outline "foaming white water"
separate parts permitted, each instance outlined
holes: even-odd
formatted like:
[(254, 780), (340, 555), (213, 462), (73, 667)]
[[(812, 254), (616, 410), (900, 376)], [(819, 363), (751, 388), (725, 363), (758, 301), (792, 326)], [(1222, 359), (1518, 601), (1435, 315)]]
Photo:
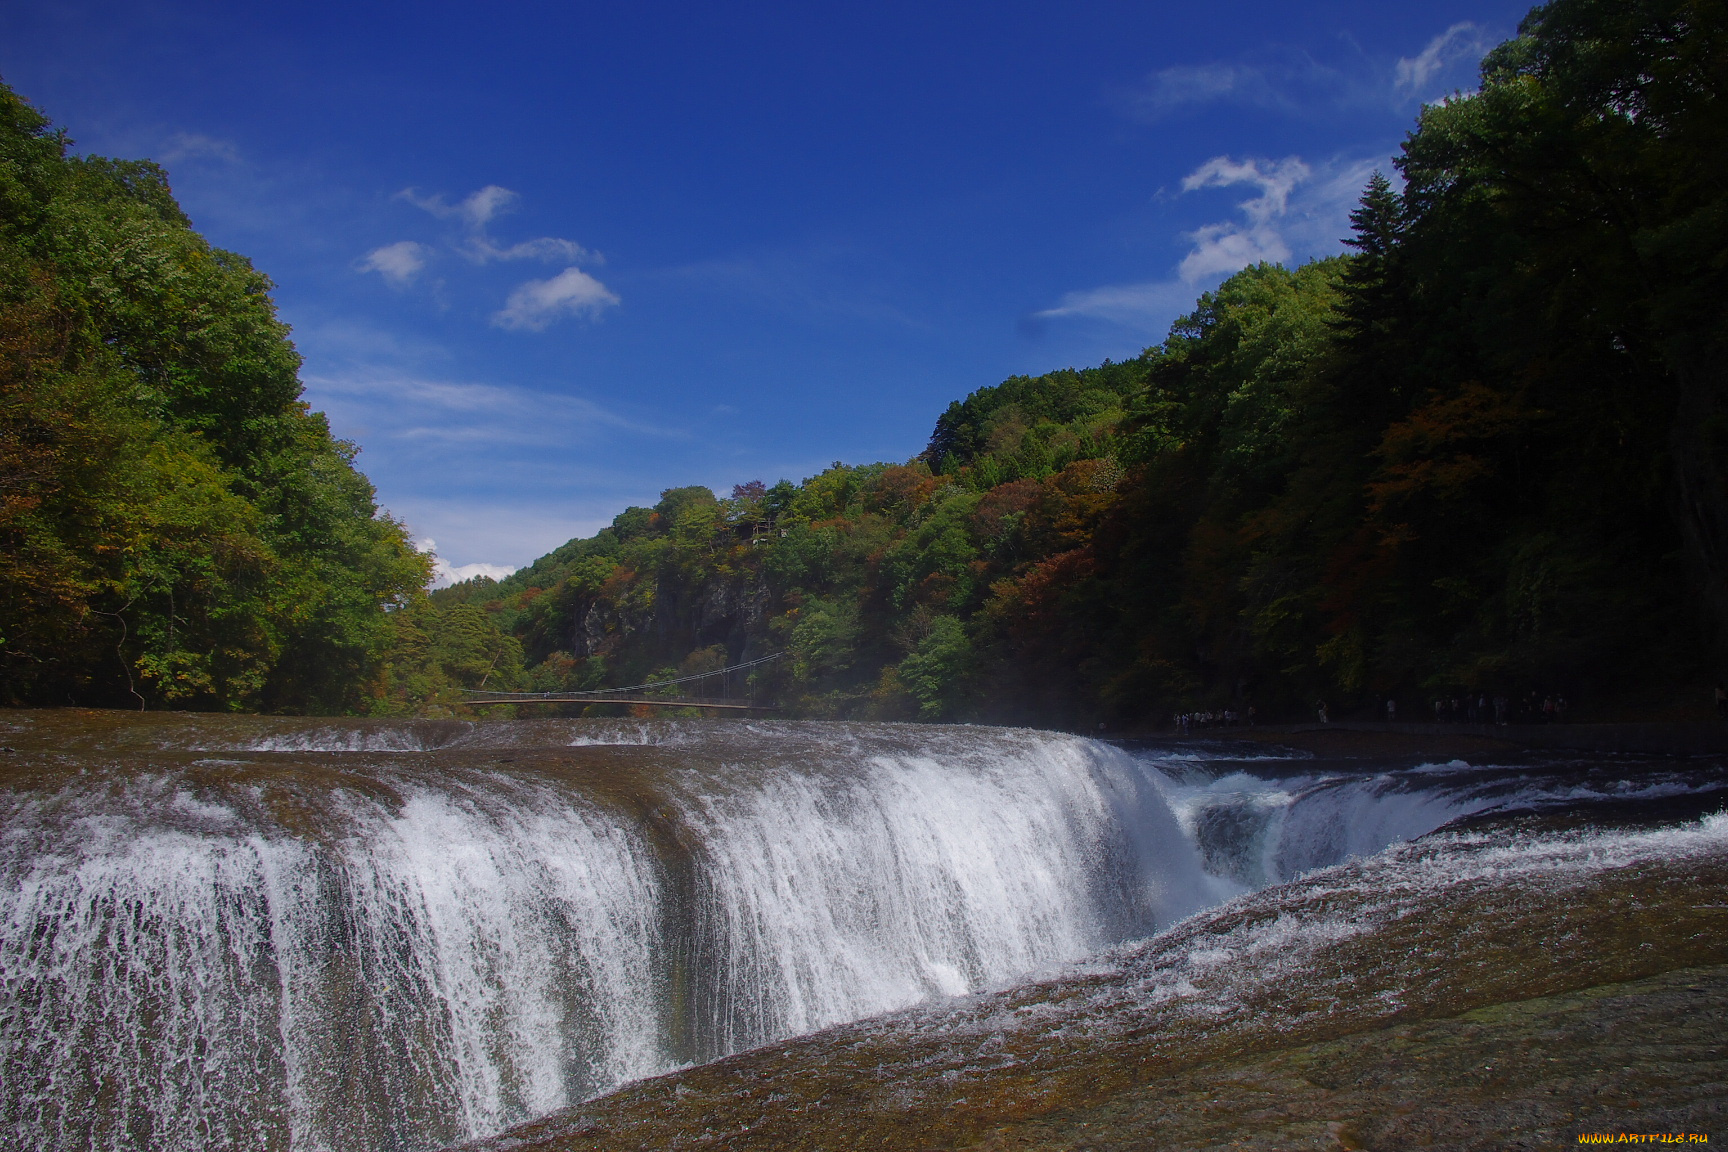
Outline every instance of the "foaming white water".
[(1145, 773), (1125, 757), (1094, 744), (1017, 734), (949, 735), (940, 753), (875, 754), (850, 764), (839, 746), (794, 770), (780, 766), (757, 773), (743, 789), (688, 789), (685, 817), (703, 847), (702, 893), (715, 968), (712, 1050), (729, 1050), (908, 1005), (929, 996), (968, 994), (1173, 921), (1221, 898), (1221, 886), (1201, 873), (1196, 855)]
[(1284, 757), (1246, 756), (1229, 744), (1207, 749), (1143, 750), (1140, 755), (1169, 772), (1162, 787), (1183, 831), (1195, 840), (1210, 871), (1252, 888), (1286, 882), (1310, 872), (1420, 838), (1463, 817), (1514, 811), (1564, 810), (1594, 804), (1621, 804), (1699, 795), (1721, 789), (1720, 773), (1708, 763), (1550, 760), (1508, 764), (1424, 763), (1405, 768), (1367, 767), (1347, 761), (1319, 764), (1295, 753)]
[(1482, 806), (1471, 798), (1441, 789), (1414, 789), (1390, 774), (1353, 777), (1264, 779), (1245, 772), (1234, 772), (1209, 781), (1167, 784), (1166, 792), (1183, 830), (1201, 846), (1209, 868), (1252, 888), (1283, 882), (1309, 871), (1414, 839)]
[(115, 757), (0, 800), (0, 1143), (42, 1149), (421, 1149), (484, 1135), (643, 1075), (842, 1020), (999, 984), (1164, 925), (1224, 895), (1163, 802), (1156, 771), (1091, 741), (1031, 732), (798, 725), (618, 727), (589, 735), (606, 749), (569, 748), (583, 733), (563, 731), (531, 770), (485, 758), (512, 745), (507, 733), (439, 733), (437, 744), (470, 749), (466, 759), (412, 748), (435, 741), (380, 729), (270, 733), (264, 754), (217, 739), (222, 757)]
[(274, 733), (251, 738), (239, 746), (241, 750), (268, 752), (416, 752), (434, 749), (447, 742), (442, 733), (435, 735), (414, 727), (399, 725), (383, 725), (367, 728), (351, 728), (332, 725), (318, 728)]
[[(409, 1147), (486, 1132), (663, 1066), (655, 1043), (659, 1004), (654, 962), (659, 881), (651, 854), (637, 835), (571, 798), (501, 780), (461, 788), (408, 790), (395, 811), (351, 795), (342, 797), (350, 837), (315, 875), (304, 869), (272, 876), (273, 937), (281, 943), (282, 1036), (287, 1038), (287, 1095), (295, 1117), (293, 1148)], [(352, 1082), (353, 1071), (333, 1055), (352, 1043), (356, 1029), (376, 1039), (370, 1086)]]
[[(407, 789), (396, 806), (350, 792), (330, 795), (315, 836), (295, 836), (237, 797), (248, 813), (172, 790), (173, 780), (155, 775), (97, 790), (68, 789), (8, 821), (7, 848), (65, 838), (67, 849), (6, 857), (9, 884), (0, 898), (0, 963), (6, 993), (0, 1035), (4, 1125), (19, 1148), (259, 1148), (334, 1149), (426, 1147), (478, 1134), (664, 1065), (654, 1043), (658, 1011), (652, 961), (656, 883), (647, 850), (578, 802), (522, 787)], [(47, 809), (77, 814), (62, 824)]]

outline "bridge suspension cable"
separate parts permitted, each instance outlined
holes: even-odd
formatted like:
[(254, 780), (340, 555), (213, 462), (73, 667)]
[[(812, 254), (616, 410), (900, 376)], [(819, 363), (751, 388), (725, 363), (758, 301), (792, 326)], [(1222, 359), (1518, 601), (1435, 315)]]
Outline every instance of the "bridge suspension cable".
[(588, 702), (743, 709), (770, 708), (774, 705), (758, 705), (739, 698), (688, 696), (652, 696), (670, 687), (722, 677), (720, 690), (725, 691), (725, 678), (732, 674), (775, 662), (786, 656), (785, 650), (723, 668), (625, 687), (569, 692), (526, 692), (463, 690), (467, 704)]

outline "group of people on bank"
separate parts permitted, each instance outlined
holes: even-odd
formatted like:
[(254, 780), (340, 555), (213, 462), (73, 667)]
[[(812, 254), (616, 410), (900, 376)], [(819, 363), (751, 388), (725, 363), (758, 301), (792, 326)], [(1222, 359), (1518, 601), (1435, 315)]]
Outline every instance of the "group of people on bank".
[(1177, 727), (1184, 735), (1199, 730), (1223, 727), (1235, 727), (1255, 724), (1257, 719), (1255, 707), (1249, 704), (1244, 711), (1230, 709), (1193, 711), (1176, 714), (1174, 718)]
[[(1562, 723), (1567, 720), (1569, 704), (1564, 694), (1530, 692), (1522, 697), (1484, 693), (1436, 696), (1432, 701), (1432, 722), (1486, 725)], [(1203, 730), (1254, 725), (1258, 719), (1253, 704), (1242, 709), (1196, 710), (1174, 714), (1173, 718), (1176, 729), (1185, 734)], [(1383, 718), (1388, 722), (1397, 722), (1401, 719), (1396, 699), (1388, 697), (1383, 701)], [(1717, 703), (1719, 714), (1728, 719), (1728, 689), (1718, 687)], [(1322, 700), (1314, 705), (1315, 716), (1322, 723), (1330, 723), (1329, 706)], [(1403, 719), (1420, 721), (1426, 717), (1404, 715)]]
[[(1520, 699), (1497, 693), (1491, 697), (1485, 692), (1470, 694), (1436, 696), (1432, 701), (1433, 723), (1490, 724), (1500, 725), (1513, 724), (1561, 723), (1566, 721), (1569, 703), (1561, 693), (1542, 694), (1532, 691)], [(1390, 723), (1400, 720), (1396, 698), (1387, 697), (1383, 705), (1384, 719)], [(1327, 706), (1322, 700), (1316, 704), (1316, 714), (1321, 723), (1329, 722)]]
[[(1435, 723), (1510, 724), (1561, 723), (1566, 721), (1569, 705), (1565, 696), (1558, 693), (1542, 694), (1532, 690), (1520, 699), (1497, 693), (1491, 697), (1486, 693), (1435, 697), (1432, 702), (1433, 717)], [(1388, 719), (1394, 719), (1395, 703), (1387, 700)]]

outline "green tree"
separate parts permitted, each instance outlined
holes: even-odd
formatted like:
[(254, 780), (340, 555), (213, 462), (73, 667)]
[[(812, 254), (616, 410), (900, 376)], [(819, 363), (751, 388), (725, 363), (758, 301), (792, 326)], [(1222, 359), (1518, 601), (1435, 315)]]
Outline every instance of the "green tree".
[(429, 578), (428, 561), (411, 548), (400, 525), (377, 512), (372, 488), (353, 466), (354, 448), (332, 438), (328, 425), (300, 401), (299, 360), (269, 298), (270, 283), (243, 258), (211, 247), (189, 225), (155, 164), (69, 155), (69, 141), (12, 91), (0, 85), (0, 698), (12, 703), (173, 704), (178, 707), (335, 711), (362, 708), (390, 633), (385, 607), (406, 602)]

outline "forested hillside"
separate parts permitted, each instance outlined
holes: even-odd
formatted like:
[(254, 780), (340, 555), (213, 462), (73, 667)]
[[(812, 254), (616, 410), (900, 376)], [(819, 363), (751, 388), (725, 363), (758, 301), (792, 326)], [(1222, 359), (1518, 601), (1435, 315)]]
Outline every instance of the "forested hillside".
[(242, 257), (210, 247), (191, 227), (155, 164), (70, 155), (68, 140), (10, 90), (0, 86), (0, 702), (337, 712), (369, 707), (394, 630), (385, 608), (418, 594), (428, 579), (427, 561), (410, 547), (400, 526), (377, 513), (370, 484), (353, 467), (353, 454), (300, 399), (299, 360), (268, 296), (271, 283)]
[(1204, 296), (1163, 342), (1130, 361), (1010, 380), (949, 405), (917, 458), (714, 492), (678, 487), (501, 582), (475, 580), (425, 597), (426, 567), (322, 419), (301, 402), (297, 358), (259, 272), (196, 235), (154, 164), (77, 156), (37, 111), (0, 88), (0, 701), (37, 704), (394, 712), (459, 710), (462, 687), (561, 689), (631, 684), (786, 651), (754, 689), (792, 714), (1088, 725), (1148, 722), (1187, 709), (1255, 706), (1268, 717), (1467, 692), (1561, 691), (1582, 702), (1649, 701), (1717, 679), (1728, 628), (1728, 126), (1728, 6), (1718, 0), (1555, 0), (1484, 61), (1479, 90), (1424, 109), (1397, 162), (1399, 181), (1375, 178), (1354, 217), (1351, 254), (1294, 268), (1253, 266)]
[(1728, 498), (1722, 468), (1728, 429), (1728, 9), (1704, 0), (1555, 0), (1484, 61), (1480, 90), (1425, 109), (1397, 161), (1402, 187), (1377, 177), (1354, 216), (1353, 254), (1302, 267), (1251, 267), (1202, 298), (1162, 343), (1130, 362), (1004, 382), (949, 407), (922, 456), (905, 463), (833, 468), (800, 484), (742, 485), (725, 498), (683, 487), (502, 581), (459, 584), (415, 608), (382, 707), (443, 707), (458, 686), (561, 688), (627, 684), (786, 649), (791, 655), (759, 690), (798, 714), (1085, 724), (1145, 721), (1181, 708), (1256, 705), (1263, 716), (1475, 690), (1521, 695), (1532, 687), (1602, 702), (1714, 678), (1728, 623)]

